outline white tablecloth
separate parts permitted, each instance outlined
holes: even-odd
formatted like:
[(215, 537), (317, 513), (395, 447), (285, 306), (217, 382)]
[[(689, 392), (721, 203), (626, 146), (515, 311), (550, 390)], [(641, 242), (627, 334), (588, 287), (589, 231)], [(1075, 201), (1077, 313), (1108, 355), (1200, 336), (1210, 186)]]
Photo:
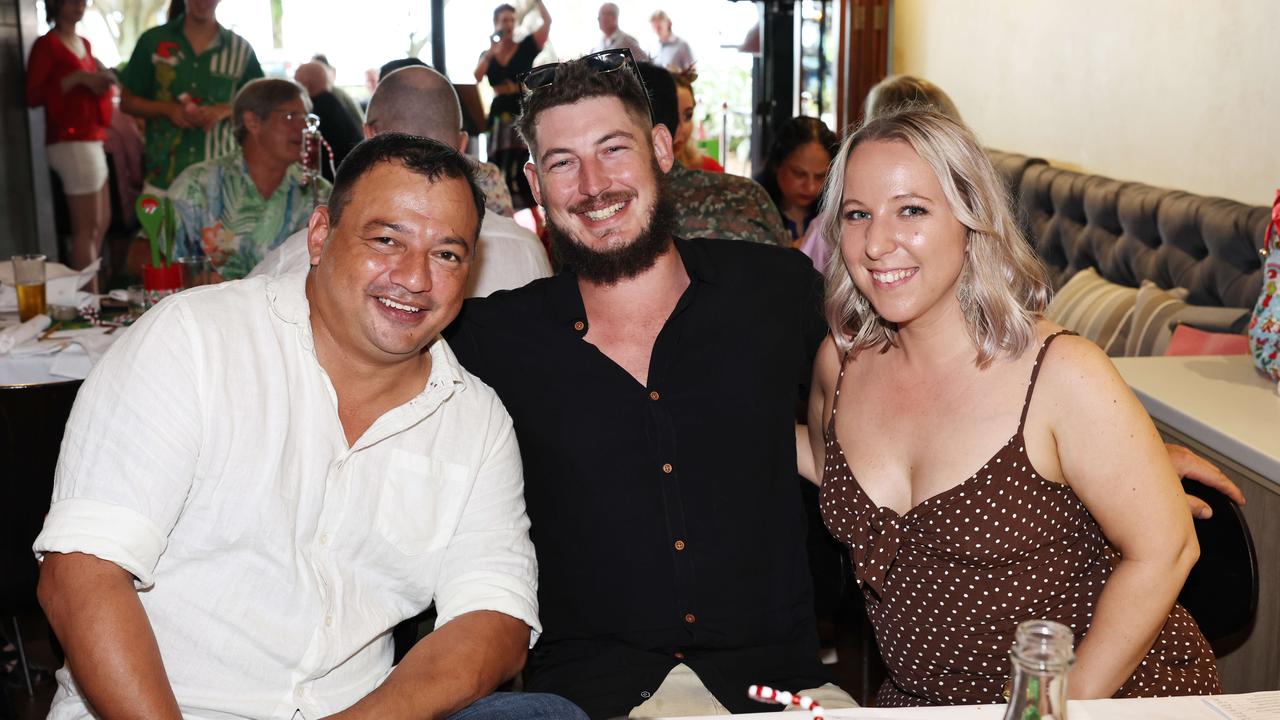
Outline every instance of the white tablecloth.
[[(39, 384), (84, 379), (96, 361), (111, 343), (123, 333), (123, 328), (107, 336), (107, 328), (90, 328), (79, 330), (56, 331), (48, 339), (19, 346), (10, 354), (0, 355), (0, 386)], [(9, 322), (16, 322), (16, 316), (0, 316), (0, 328)]]
[[(1183, 697), (1150, 699), (1071, 701), (1068, 707), (1068, 720), (1280, 720), (1280, 691), (1209, 697)], [(825, 711), (825, 718), (865, 720), (1003, 720), (1005, 705), (982, 705), (932, 708), (877, 709), (873, 708), (832, 710)], [(736, 720), (740, 718), (804, 719), (809, 713), (791, 712), (786, 714), (766, 713), (740, 715), (704, 716), (680, 720)]]

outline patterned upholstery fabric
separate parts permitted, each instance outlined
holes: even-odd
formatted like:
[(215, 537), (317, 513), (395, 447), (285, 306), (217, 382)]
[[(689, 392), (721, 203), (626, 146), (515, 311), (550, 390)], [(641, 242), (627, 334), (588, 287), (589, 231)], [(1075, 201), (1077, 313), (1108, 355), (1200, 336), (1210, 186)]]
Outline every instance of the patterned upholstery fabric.
[(1123, 356), (1138, 293), (1137, 290), (1110, 282), (1100, 277), (1094, 268), (1086, 268), (1073, 276), (1054, 297), (1044, 314), (1048, 319), (1093, 341), (1111, 356)]
[(1104, 279), (1135, 289), (1145, 278), (1164, 288), (1183, 287), (1189, 290), (1188, 302), (1193, 305), (1245, 307), (1254, 304), (1262, 284), (1260, 249), (1269, 209), (1140, 184), (1078, 173), (1044, 164), (1028, 164), (1020, 181), (1019, 203), (1031, 230), (1029, 235), (1040, 257), (1048, 264), (1057, 288), (1083, 268), (1094, 267)]

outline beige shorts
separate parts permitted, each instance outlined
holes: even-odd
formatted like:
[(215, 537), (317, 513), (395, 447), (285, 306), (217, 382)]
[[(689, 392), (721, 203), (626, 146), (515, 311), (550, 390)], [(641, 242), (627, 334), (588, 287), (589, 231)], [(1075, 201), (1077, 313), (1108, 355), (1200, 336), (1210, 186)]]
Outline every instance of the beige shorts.
[[(649, 718), (729, 714), (728, 710), (708, 691), (692, 669), (682, 663), (673, 668), (653, 695), (630, 711), (628, 718)], [(834, 684), (828, 683), (821, 687), (801, 690), (799, 694), (810, 696), (826, 709), (859, 707), (849, 694)], [(762, 704), (761, 711), (766, 711), (766, 707)]]
[(49, 164), (58, 175), (66, 195), (79, 195), (95, 193), (102, 189), (108, 179), (108, 170), (102, 141), (70, 141), (56, 143), (46, 146), (46, 155)]

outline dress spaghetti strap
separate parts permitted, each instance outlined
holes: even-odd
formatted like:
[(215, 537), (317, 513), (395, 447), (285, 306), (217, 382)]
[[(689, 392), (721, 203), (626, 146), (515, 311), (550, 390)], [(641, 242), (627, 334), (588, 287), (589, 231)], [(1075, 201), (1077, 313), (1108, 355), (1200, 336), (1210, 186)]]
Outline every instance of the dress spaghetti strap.
[(1033, 367), (1016, 434), (1022, 435), (1024, 429), (1031, 401), (1041, 367), (1050, 345), (1053, 340), (1062, 335), (1075, 335), (1074, 331), (1062, 330), (1048, 336), (1043, 342)]
[(829, 435), (834, 437), (834, 422), (842, 387), (843, 380), (850, 354), (846, 352), (841, 357), (841, 363), (834, 394), (832, 401), (831, 412), (826, 427)]

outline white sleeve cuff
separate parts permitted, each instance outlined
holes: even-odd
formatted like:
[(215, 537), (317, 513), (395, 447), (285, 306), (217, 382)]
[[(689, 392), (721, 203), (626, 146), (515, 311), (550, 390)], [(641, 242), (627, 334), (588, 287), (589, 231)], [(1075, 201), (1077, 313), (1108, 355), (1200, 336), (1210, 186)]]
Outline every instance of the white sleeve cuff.
[(536, 596), (531, 595), (531, 588), (512, 577), (498, 573), (476, 572), (452, 579), (451, 584), (456, 587), (465, 588), (465, 597), (445, 599), (438, 593), (436, 599), (437, 616), (436, 629), (466, 613), (477, 611), (492, 611), (501, 613), (522, 621), (530, 627), (530, 649), (537, 642), (542, 629), (538, 619)]
[(72, 497), (53, 502), (42, 529), (32, 548), (38, 561), (48, 552), (66, 553), (75, 552), (86, 553), (116, 564), (136, 577), (139, 590), (154, 585), (153, 571), (167, 544), (167, 538), (149, 518), (126, 507), (94, 499)]

